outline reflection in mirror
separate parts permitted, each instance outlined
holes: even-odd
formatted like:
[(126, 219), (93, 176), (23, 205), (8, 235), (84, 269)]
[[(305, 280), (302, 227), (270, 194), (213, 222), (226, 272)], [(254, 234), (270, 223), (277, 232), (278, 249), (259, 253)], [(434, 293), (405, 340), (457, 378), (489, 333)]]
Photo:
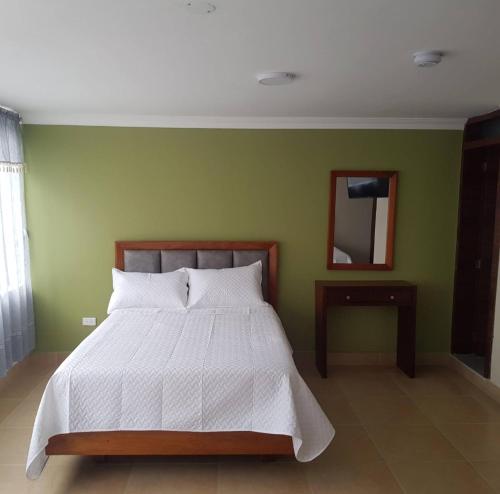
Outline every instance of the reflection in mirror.
[[(363, 176), (358, 172), (332, 172), (332, 205), (330, 230), (329, 249), (329, 268), (334, 269), (371, 269), (387, 269), (391, 269), (392, 257), (392, 228), (389, 224), (394, 212), (394, 197), (392, 203), (392, 215), (390, 193), (395, 194), (395, 187), (396, 174), (392, 172), (381, 172)], [(388, 248), (391, 248), (391, 258), (388, 262)], [(390, 187), (392, 179), (395, 186)]]
[(388, 188), (388, 178), (362, 177), (338, 177), (335, 211), (334, 252), (334, 263), (384, 263), (386, 251)]

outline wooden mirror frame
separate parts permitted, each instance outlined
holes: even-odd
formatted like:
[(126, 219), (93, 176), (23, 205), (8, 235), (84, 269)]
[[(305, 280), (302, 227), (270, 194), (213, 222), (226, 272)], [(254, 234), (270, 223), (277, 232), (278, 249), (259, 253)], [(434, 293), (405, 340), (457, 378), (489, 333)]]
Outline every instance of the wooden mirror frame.
[[(340, 171), (332, 170), (330, 177), (329, 221), (328, 228), (327, 251), (327, 269), (332, 270), (393, 270), (393, 265), (395, 230), (395, 219), (397, 192), (397, 184), (398, 172), (394, 171), (373, 171), (365, 170), (361, 171), (345, 170)], [(336, 189), (336, 182), (338, 177), (385, 177), (389, 178), (388, 216), (385, 263), (372, 264), (372, 263), (333, 263), (334, 245), (335, 217)]]

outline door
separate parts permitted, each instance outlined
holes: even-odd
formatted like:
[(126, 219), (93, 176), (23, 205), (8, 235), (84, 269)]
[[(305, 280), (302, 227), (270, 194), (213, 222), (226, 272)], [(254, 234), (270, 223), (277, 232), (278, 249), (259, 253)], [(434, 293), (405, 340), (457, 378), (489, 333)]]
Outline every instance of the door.
[[(452, 353), (474, 355), (485, 358), (484, 367), (484, 375), (489, 374), (495, 290), (497, 273), (498, 249), (495, 243), (495, 227), (497, 220), (497, 199), (498, 165), (497, 153), (491, 147), (465, 151), (462, 167), (459, 225), (456, 264), (452, 340)], [(492, 282), (494, 276), (493, 295), (492, 301)]]

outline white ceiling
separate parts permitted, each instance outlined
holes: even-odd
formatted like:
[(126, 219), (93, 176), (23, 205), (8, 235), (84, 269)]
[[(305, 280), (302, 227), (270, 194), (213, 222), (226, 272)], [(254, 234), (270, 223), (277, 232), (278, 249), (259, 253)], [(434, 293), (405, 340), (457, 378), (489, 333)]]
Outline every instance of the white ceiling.
[[(1, 33), (0, 50), (0, 104), (17, 109), (27, 122), (135, 125), (315, 127), (344, 126), (417, 126), (455, 127), (466, 117), (491, 110), (500, 104), (500, 0), (212, 0), (218, 9), (210, 15), (191, 15), (179, 0), (0, 0)], [(256, 73), (277, 70), (297, 72), (298, 77), (290, 86), (263, 87), (255, 82)], [(415, 67), (410, 54), (421, 49), (441, 49), (447, 54), (439, 66), (429, 69)]]

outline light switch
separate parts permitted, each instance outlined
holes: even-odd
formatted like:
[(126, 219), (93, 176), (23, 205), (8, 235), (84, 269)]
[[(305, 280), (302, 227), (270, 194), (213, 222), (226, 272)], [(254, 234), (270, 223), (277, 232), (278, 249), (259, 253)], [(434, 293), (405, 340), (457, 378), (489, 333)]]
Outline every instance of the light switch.
[(83, 317), (82, 320), (82, 325), (85, 326), (96, 326), (96, 318), (94, 317)]

